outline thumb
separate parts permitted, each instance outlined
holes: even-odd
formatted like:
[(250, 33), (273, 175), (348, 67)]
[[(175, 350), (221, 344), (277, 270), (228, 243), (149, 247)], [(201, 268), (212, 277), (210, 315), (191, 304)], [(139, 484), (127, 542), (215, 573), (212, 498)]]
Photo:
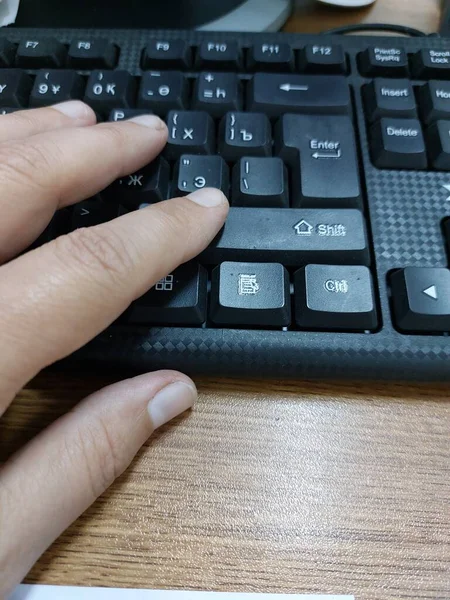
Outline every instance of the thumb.
[(141, 446), (155, 429), (191, 407), (197, 396), (195, 385), (187, 376), (171, 371), (162, 371), (126, 380), (103, 389), (88, 397), (72, 411), (56, 421), (8, 461), (0, 473), (0, 598), (4, 598), (19, 583), (46, 548), (126, 469)]

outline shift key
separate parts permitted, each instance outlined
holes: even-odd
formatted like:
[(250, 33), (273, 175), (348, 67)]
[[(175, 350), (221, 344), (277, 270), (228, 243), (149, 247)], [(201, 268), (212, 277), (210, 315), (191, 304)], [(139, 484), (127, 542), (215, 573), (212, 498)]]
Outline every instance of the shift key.
[(223, 229), (207, 249), (201, 256), (202, 261), (211, 264), (218, 264), (225, 261), (266, 262), (278, 262), (288, 266), (301, 266), (312, 263), (328, 264), (369, 265), (370, 259), (365, 223), (361, 211), (354, 209), (302, 209), (266, 208), (232, 207)]
[(318, 118), (313, 116), (288, 114), (282, 117), (277, 125), (275, 138), (277, 154), (291, 167), (293, 183), (292, 198), (294, 207), (304, 207), (357, 208), (361, 206), (361, 191), (355, 138), (352, 120), (346, 116), (325, 116)]

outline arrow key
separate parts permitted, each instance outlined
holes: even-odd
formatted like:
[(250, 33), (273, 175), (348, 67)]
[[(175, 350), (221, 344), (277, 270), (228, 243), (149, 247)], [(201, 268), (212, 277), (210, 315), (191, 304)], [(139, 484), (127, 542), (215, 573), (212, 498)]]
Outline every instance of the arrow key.
[(413, 332), (420, 332), (441, 333), (450, 331), (450, 270), (443, 268), (431, 268), (409, 267), (394, 272), (391, 278), (391, 284), (395, 322), (400, 331)]

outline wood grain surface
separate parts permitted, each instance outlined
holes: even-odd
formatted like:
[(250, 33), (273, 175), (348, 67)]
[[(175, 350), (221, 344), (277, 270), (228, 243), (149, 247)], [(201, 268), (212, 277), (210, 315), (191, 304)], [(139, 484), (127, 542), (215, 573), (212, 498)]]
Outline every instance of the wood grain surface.
[[(450, 599), (450, 405), (447, 386), (365, 383), (273, 382), (200, 379), (200, 398), (193, 412), (164, 429), (145, 445), (128, 471), (44, 554), (26, 581), (54, 584), (234, 591), (355, 594), (357, 600)], [(43, 373), (24, 390), (0, 422), (0, 462), (84, 396), (112, 380)], [(315, 31), (357, 19), (401, 22), (431, 31), (437, 28), (439, 1), (435, 0), (381, 0), (370, 10), (345, 13), (301, 4), (287, 29)]]

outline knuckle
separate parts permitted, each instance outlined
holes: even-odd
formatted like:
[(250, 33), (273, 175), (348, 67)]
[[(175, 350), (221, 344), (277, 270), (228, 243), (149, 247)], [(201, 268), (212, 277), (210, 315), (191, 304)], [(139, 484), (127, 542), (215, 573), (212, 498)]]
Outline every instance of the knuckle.
[(77, 461), (80, 455), (87, 477), (87, 484), (93, 499), (98, 497), (121, 475), (128, 465), (121, 451), (125, 446), (124, 440), (112, 432), (105, 421), (100, 416), (88, 423), (84, 422), (77, 432), (75, 444), (78, 448)]
[(64, 261), (68, 257), (77, 264), (95, 274), (100, 270), (110, 276), (115, 283), (131, 270), (133, 263), (129, 249), (120, 236), (116, 234), (112, 228), (100, 225), (100, 226), (79, 229), (67, 235), (56, 239), (55, 243), (58, 256), (62, 256)]
[(49, 184), (49, 174), (55, 170), (55, 164), (57, 163), (56, 148), (54, 153), (48, 148), (38, 143), (28, 140), (26, 143), (14, 142), (3, 145), (0, 145), (0, 181), (28, 186), (34, 188), (47, 188)]

